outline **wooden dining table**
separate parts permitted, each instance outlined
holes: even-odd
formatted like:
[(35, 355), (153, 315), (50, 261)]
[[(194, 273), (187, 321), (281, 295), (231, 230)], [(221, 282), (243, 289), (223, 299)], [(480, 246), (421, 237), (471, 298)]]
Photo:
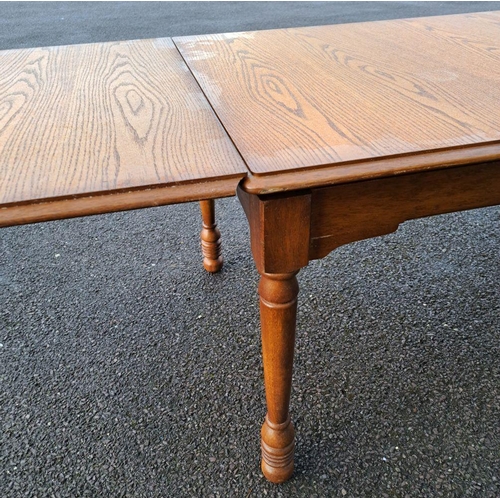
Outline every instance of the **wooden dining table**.
[(216, 226), (213, 199), (237, 194), (249, 221), (252, 254), (261, 277), (259, 291), (267, 413), (261, 432), (262, 470), (269, 480), (282, 483), (294, 473), (294, 428), (289, 415), (298, 291), (297, 273), (313, 259), (321, 259), (340, 245), (393, 232), (405, 220), (500, 204), (500, 12), (482, 13), (314, 27), (0, 51), (0, 227), (192, 201), (201, 201), (203, 224), (201, 235), (205, 269), (214, 272), (221, 268), (220, 235)]

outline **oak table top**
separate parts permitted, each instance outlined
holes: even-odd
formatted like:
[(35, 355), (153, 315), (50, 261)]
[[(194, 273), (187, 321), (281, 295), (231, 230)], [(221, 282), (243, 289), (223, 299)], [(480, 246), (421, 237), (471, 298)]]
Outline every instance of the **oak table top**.
[(244, 164), (171, 40), (159, 39), (0, 51), (0, 215), (0, 225), (29, 222), (179, 201), (234, 195), (237, 183), (247, 172)]
[(174, 38), (175, 43), (246, 163), (252, 175), (244, 183), (246, 191), (258, 193), (297, 189), (429, 168), (485, 161), (500, 157), (500, 11), (435, 17)]

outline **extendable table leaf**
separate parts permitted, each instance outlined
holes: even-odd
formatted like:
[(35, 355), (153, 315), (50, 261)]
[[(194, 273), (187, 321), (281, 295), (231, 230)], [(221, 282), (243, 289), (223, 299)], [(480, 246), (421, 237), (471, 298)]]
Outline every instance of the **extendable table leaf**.
[(219, 233), (215, 225), (213, 199), (232, 195), (247, 169), (171, 40), (171, 38), (0, 51), (0, 226), (29, 223), (190, 201), (201, 200), (203, 220), (202, 240), (205, 266), (210, 272), (220, 269)]

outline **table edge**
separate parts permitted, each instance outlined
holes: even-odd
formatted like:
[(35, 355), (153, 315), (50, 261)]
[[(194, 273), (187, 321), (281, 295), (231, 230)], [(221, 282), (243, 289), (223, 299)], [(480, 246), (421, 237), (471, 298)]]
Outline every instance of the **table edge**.
[(461, 146), (451, 149), (421, 152), (395, 156), (366, 159), (342, 163), (329, 164), (316, 167), (308, 167), (281, 172), (265, 174), (248, 174), (242, 182), (242, 187), (246, 192), (259, 195), (322, 187), (337, 184), (349, 183), (364, 180), (418, 172), (470, 164), (482, 163), (500, 160), (500, 140), (476, 145)]
[(31, 201), (23, 204), (16, 203), (0, 206), (0, 227), (4, 227), (93, 215), (98, 215), (113, 212), (153, 207), (174, 204), (235, 196), (237, 185), (246, 174), (242, 173), (231, 177), (211, 179), (201, 182), (196, 182), (158, 186), (146, 186), (139, 189), (114, 191), (99, 193), (95, 193), (63, 198)]

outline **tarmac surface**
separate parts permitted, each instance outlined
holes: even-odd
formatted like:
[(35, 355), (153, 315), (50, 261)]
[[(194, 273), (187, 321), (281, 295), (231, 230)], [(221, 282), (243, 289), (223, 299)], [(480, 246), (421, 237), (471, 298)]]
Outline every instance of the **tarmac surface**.
[[(266, 482), (259, 469), (259, 431), (265, 413), (256, 289), (258, 278), (250, 253), (247, 222), (236, 198), (218, 201), (217, 217), (223, 236), (225, 267), (220, 274), (210, 275), (202, 269), (199, 245), (200, 216), (196, 203), (0, 229), (0, 496), (253, 496), (329, 497), (370, 496), (500, 496), (500, 208), (494, 207), (407, 222), (391, 235), (346, 245), (301, 271), (297, 339), (291, 409), (297, 432), (296, 474), (280, 487)], [(359, 21), (500, 9), (500, 3), (151, 3), (96, 3), (2, 3), (0, 15), (0, 49)]]

